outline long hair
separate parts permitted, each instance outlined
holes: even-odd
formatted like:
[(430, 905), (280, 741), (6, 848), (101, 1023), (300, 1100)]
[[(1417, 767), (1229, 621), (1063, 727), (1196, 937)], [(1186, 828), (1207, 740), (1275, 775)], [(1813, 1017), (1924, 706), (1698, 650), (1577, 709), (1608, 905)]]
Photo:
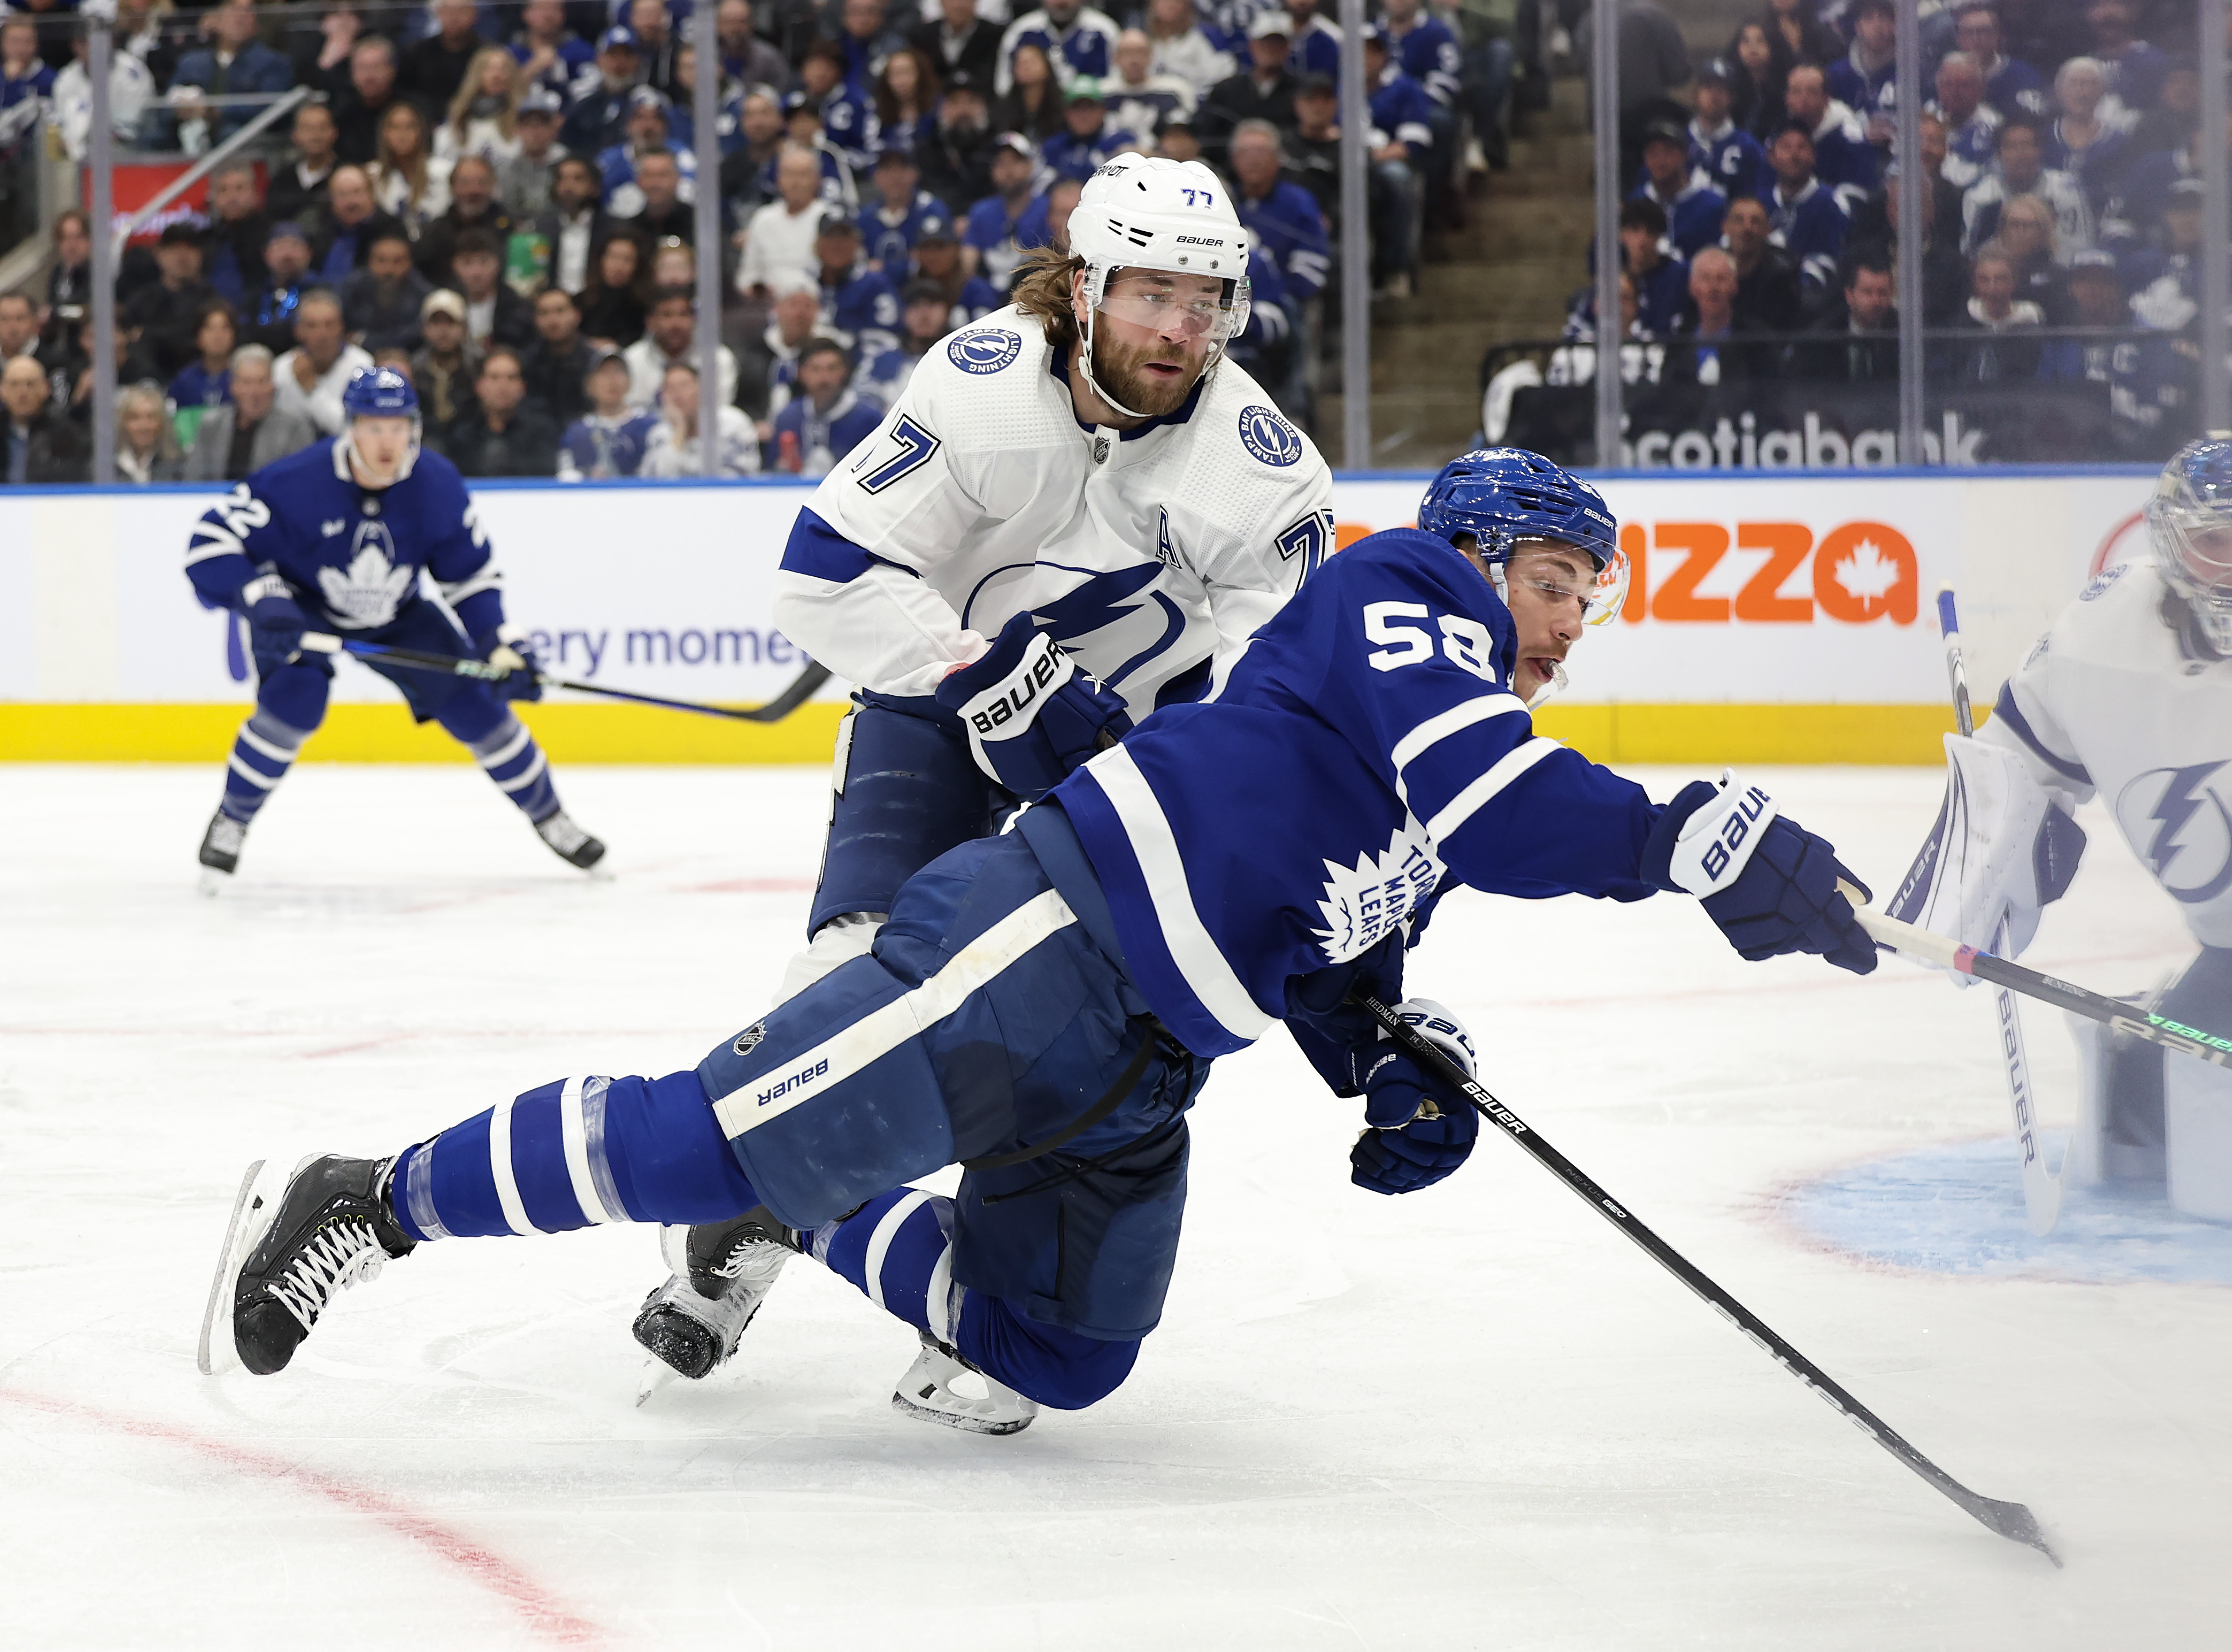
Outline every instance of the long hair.
[[(430, 143), (426, 123), (415, 106), (399, 99), (383, 114), (379, 122), (375, 166), (383, 179), (400, 170), (408, 183), (406, 201), (415, 208), (424, 198), (427, 190)], [(399, 165), (388, 137), (389, 124), (399, 116), (407, 116), (418, 128), (418, 139), (413, 155)]]
[(1028, 251), (1015, 271), (1009, 296), (1026, 314), (1041, 322), (1050, 344), (1064, 350), (1080, 337), (1072, 306), (1074, 276), (1086, 267), (1083, 258), (1043, 245)]
[(523, 88), (522, 77), (517, 74), (514, 60), (507, 48), (490, 46), (476, 52), (449, 107), (446, 125), (461, 154), (470, 119), (470, 105), (478, 94), (482, 71), (490, 62), (499, 59), (512, 71), (503, 104), (495, 118), (499, 131), (507, 143), (516, 136), (516, 113)]
[(116, 439), (119, 448), (127, 452), (133, 451), (127, 432), (127, 417), (136, 409), (152, 410), (158, 417), (158, 433), (154, 449), (148, 457), (150, 465), (176, 462), (182, 455), (173, 425), (168, 413), (165, 389), (153, 380), (143, 380), (127, 387), (119, 392), (116, 401)]
[(912, 59), (918, 75), (914, 99), (918, 118), (933, 114), (943, 94), (940, 77), (927, 55), (910, 46), (893, 52), (876, 78), (873, 94), (879, 120), (886, 129), (899, 126), (904, 118), (897, 95), (889, 84), (890, 63), (903, 55)]

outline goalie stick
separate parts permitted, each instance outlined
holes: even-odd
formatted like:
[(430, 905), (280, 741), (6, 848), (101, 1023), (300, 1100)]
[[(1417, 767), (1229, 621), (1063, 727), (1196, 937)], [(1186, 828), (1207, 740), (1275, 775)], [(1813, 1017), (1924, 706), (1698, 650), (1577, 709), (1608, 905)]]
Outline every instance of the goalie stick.
[[(2038, 1123), (2035, 1089), (2028, 1065), (2016, 994), (2006, 985), (1995, 985), (1992, 994), (2004, 1071), (2016, 1134), (2027, 1224), (2034, 1237), (2048, 1236), (2058, 1223), (2063, 1191), (2060, 1175), (2047, 1172)], [(1958, 732), (1964, 738), (1974, 733), (1974, 714), (1965, 673), (1954, 589), (1949, 584), (1938, 591), (1937, 608)], [(1991, 942), (1995, 950), (2005, 946), (2008, 931), (2004, 919), (1996, 928)], [(1958, 784), (1957, 774), (1949, 779), (1949, 785)]]
[[(813, 696), (832, 674), (826, 667), (811, 662), (778, 697), (758, 707), (737, 708), (667, 698), (588, 683), (539, 672), (535, 675), (541, 685), (689, 712), (756, 723), (775, 723), (787, 717)], [(326, 654), (344, 653), (359, 658), (384, 660), (394, 665), (496, 682), (509, 673), (481, 660), (435, 654), (311, 632), (302, 638), (302, 648)]]
[(2022, 1505), (1982, 1498), (1946, 1473), (1586, 1175), (1428, 1039), (1404, 1023), (1393, 1010), (1372, 995), (1359, 993), (1353, 997), (1402, 1049), (1602, 1214), (1606, 1219), (1773, 1358), (1930, 1486), (1995, 1533), (2036, 1549), (2060, 1567), (2031, 1512)]

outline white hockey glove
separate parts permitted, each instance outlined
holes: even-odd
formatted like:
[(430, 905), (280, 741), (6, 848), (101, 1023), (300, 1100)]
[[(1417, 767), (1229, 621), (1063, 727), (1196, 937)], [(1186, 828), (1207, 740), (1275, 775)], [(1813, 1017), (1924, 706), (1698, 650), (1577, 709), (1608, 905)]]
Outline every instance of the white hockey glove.
[[(1944, 737), (1949, 762), (1947, 790), (1937, 821), (1886, 909), (1891, 916), (1968, 945), (2012, 958), (2022, 953), (2035, 932), (2041, 908), (2064, 894), (2080, 859), (2086, 836), (2066, 808), (2039, 784), (2021, 757), (1989, 741), (1956, 734)], [(1948, 970), (1949, 977), (1963, 988), (1975, 985), (1975, 977)]]

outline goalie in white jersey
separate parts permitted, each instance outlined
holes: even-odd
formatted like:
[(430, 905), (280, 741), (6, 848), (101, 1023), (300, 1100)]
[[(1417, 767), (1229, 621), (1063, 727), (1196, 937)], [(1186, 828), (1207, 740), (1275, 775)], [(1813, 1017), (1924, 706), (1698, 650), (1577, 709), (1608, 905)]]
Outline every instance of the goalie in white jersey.
[[(1248, 322), (1249, 244), (1220, 179), (1205, 166), (1124, 153), (1095, 172), (1069, 221), (1070, 251), (1035, 250), (1016, 273), (1013, 303), (961, 328), (929, 351), (871, 439), (824, 479), (797, 521), (777, 577), (775, 620), (785, 634), (858, 689), (838, 738), (830, 832), (804, 951), (786, 974), (783, 999), (869, 947), (901, 884), (942, 853), (990, 831), (1021, 802), (1034, 801), (1158, 706), (1213, 694), (1258, 626), (1277, 612), (1332, 548), (1329, 469), (1262, 387), (1224, 354)], [(692, 1376), (726, 1356), (762, 1292), (733, 1291), (716, 1306), (691, 1290), (676, 1228), (666, 1241), (675, 1276), (647, 1302), (635, 1328), (646, 1347)]]
[[(2217, 1033), (2232, 1028), (2232, 440), (2191, 443), (2168, 464), (2147, 509), (2153, 556), (2107, 569), (2062, 614), (2001, 691), (1991, 721), (1973, 738), (1948, 737), (1953, 770), (1946, 810), (1891, 908), (1893, 914), (2008, 957), (2019, 953), (2034, 933), (2041, 907), (2065, 893), (2086, 840), (2071, 811), (2098, 793), (2127, 842), (2178, 907), (2201, 952), (2147, 998), (2154, 1012)], [(2170, 1204), (2185, 1213), (2232, 1221), (2232, 1071), (2123, 1039), (2092, 1021), (2071, 1020), (2083, 1055), (2083, 1102), (2064, 1173), (2080, 1181), (2164, 1186)]]

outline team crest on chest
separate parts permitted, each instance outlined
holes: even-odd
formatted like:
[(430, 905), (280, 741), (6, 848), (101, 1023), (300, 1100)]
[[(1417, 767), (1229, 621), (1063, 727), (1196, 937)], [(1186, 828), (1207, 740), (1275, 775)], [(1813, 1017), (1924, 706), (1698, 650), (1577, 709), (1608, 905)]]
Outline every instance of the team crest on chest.
[(377, 518), (360, 520), (351, 544), (351, 559), (345, 566), (320, 569), (317, 579), (328, 608), (362, 628), (389, 623), (416, 583), (416, 568), (396, 566), (395, 545), (387, 525)]
[(1437, 885), (1445, 870), (1423, 827), (1415, 818), (1407, 818), (1392, 834), (1388, 849), (1378, 855), (1366, 850), (1350, 868), (1323, 861), (1327, 875), (1319, 905), (1325, 927), (1317, 931), (1318, 943), (1329, 965), (1345, 962), (1361, 955), (1390, 934)]

